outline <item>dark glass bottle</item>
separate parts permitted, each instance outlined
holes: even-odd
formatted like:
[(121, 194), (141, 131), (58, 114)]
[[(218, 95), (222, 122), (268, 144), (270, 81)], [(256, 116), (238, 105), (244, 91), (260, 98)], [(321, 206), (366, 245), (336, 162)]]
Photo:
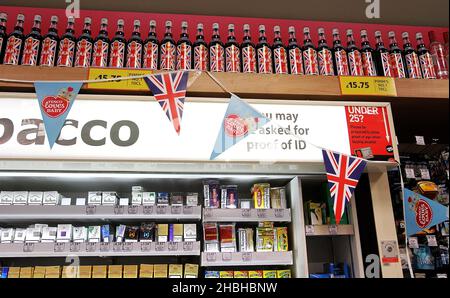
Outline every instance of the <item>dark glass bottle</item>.
[(193, 65), (195, 70), (202, 71), (206, 71), (208, 70), (209, 60), (209, 53), (208, 46), (204, 39), (204, 28), (203, 24), (199, 23), (197, 26), (197, 34), (196, 39), (193, 45)]
[(408, 32), (403, 32), (402, 35), (404, 51), (403, 54), (404, 54), (407, 73), (407, 77), (415, 79), (421, 79), (422, 77), (420, 66), (419, 58), (410, 41)]
[(124, 67), (125, 62), (126, 48), (126, 40), (124, 36), (124, 20), (120, 18), (117, 22), (117, 28), (114, 37), (113, 37), (109, 46), (109, 67), (120, 68)]
[(25, 37), (23, 53), (21, 59), (21, 65), (36, 66), (38, 62), (40, 52), (40, 48), (42, 39), (41, 32), (41, 15), (34, 15), (34, 23), (31, 32)]
[(375, 32), (376, 44), (376, 48), (374, 54), (377, 70), (378, 75), (388, 77), (392, 77), (392, 74), (390, 62), (390, 56), (389, 51), (385, 46), (382, 37), (381, 31), (377, 31)]
[(433, 64), (433, 60), (429, 50), (425, 46), (422, 33), (416, 33), (417, 47), (417, 52), (419, 57), (419, 61), (422, 73), (422, 77), (425, 79), (436, 79), (436, 72)]
[(158, 66), (159, 47), (158, 42), (156, 31), (156, 21), (151, 19), (150, 23), (150, 27), (147, 39), (144, 41), (143, 62), (142, 67), (146, 69), (157, 70)]
[(250, 31), (250, 25), (246, 24), (243, 26), (244, 34), (243, 41), (241, 44), (241, 56), (242, 72), (247, 73), (256, 73), (257, 71), (256, 49), (254, 44), (252, 43)]
[(235, 29), (234, 24), (229, 24), (228, 27), (228, 35), (227, 42), (225, 45), (225, 55), (226, 71), (229, 72), (240, 72), (241, 67), (240, 64), (241, 63), (240, 56), (240, 50), (239, 45), (236, 40), (235, 33)]
[(4, 62), (3, 61), (3, 57), (6, 45), (7, 36), (6, 32), (7, 14), (5, 13), (0, 13), (0, 63)]
[(13, 32), (8, 35), (3, 63), (11, 65), (18, 65), (19, 63), (21, 54), (23, 49), (24, 31), (23, 27), (25, 18), (23, 14), (18, 14), (15, 27)]
[(91, 18), (87, 17), (84, 20), (84, 27), (81, 35), (78, 39), (76, 47), (76, 53), (74, 67), (89, 67), (91, 63), (92, 51), (93, 40), (91, 34)]
[(281, 36), (281, 31), (279, 26), (275, 26), (274, 29), (274, 41), (272, 46), (273, 54), (273, 68), (275, 73), (280, 74), (288, 74), (289, 69), (288, 66), (288, 57), (286, 48), (283, 44)]
[(57, 27), (58, 21), (58, 16), (51, 16), (51, 23), (47, 33), (44, 37), (41, 47), (40, 62), (38, 63), (42, 66), (54, 67), (55, 62), (59, 39)]
[(131, 36), (127, 44), (127, 51), (126, 58), (127, 62), (126, 63), (126, 67), (131, 68), (141, 68), (142, 53), (142, 49), (143, 43), (141, 38), (140, 29), (140, 21), (138, 20), (134, 20), (134, 28)]
[(181, 25), (181, 31), (180, 38), (177, 43), (177, 62), (176, 69), (179, 70), (189, 70), (191, 69), (192, 59), (192, 44), (189, 39), (188, 28), (188, 23), (184, 20)]
[(374, 49), (371, 47), (366, 30), (362, 30), (360, 31), (361, 39), (361, 53), (362, 57), (363, 71), (365, 76), (377, 76), (377, 72), (375, 64), (374, 53)]
[(59, 45), (57, 66), (72, 67), (74, 59), (75, 53), (76, 38), (74, 34), (74, 26), (75, 20), (73, 16), (69, 16), (67, 25), (65, 33), (62, 36)]
[(319, 39), (317, 51), (318, 58), (319, 72), (320, 75), (329, 76), (333, 76), (334, 74), (333, 61), (332, 53), (329, 47), (325, 36), (325, 32), (324, 28), (319, 28), (318, 31)]
[(225, 72), (224, 46), (221, 40), (219, 30), (219, 24), (214, 22), (213, 27), (213, 32), (212, 39), (209, 45), (210, 59), (210, 71), (217, 72)]
[(289, 28), (289, 42), (288, 47), (289, 61), (290, 73), (299, 75), (304, 74), (303, 66), (303, 62), (302, 51), (297, 41), (295, 27), (291, 26)]
[(387, 34), (389, 35), (390, 44), (390, 48), (389, 52), (391, 69), (392, 71), (393, 77), (398, 78), (406, 78), (406, 73), (402, 51), (399, 47), (396, 40), (395, 32), (391, 31)]
[(312, 42), (310, 34), (310, 28), (308, 27), (304, 27), (303, 32), (304, 36), (303, 47), (304, 72), (307, 75), (318, 75), (319, 73), (318, 63), (317, 56), (317, 52)]
[(268, 44), (266, 35), (265, 26), (260, 24), (259, 29), (259, 39), (258, 43), (256, 47), (257, 55), (258, 67), (259, 73), (269, 74), (273, 73), (272, 64), (273, 66), (272, 59), (273, 61), (272, 55), (272, 51), (269, 44)]
[(363, 68), (362, 57), (360, 50), (356, 46), (352, 30), (348, 28), (347, 33), (347, 50), (349, 66), (350, 75), (355, 76), (363, 76), (364, 74)]
[(333, 57), (334, 71), (337, 76), (349, 76), (350, 74), (348, 61), (347, 52), (342, 43), (340, 38), (340, 34), (339, 30), (335, 28), (332, 32), (333, 34), (333, 48), (331, 49)]
[(160, 46), (160, 70), (167, 70), (171, 71), (175, 70), (176, 66), (176, 45), (172, 33), (172, 21), (166, 21), (166, 29), (165, 34)]

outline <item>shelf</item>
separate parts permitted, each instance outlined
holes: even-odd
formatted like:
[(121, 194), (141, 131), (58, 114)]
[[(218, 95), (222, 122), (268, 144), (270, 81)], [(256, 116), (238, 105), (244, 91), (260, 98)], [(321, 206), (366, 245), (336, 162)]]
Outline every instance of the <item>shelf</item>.
[(203, 222), (259, 222), (263, 221), (284, 222), (291, 222), (291, 209), (225, 209), (203, 208)]
[(354, 229), (353, 225), (309, 225), (305, 227), (306, 236), (337, 236), (350, 235), (354, 235)]
[(201, 220), (201, 207), (182, 206), (30, 206), (32, 205), (18, 206), (10, 205), (10, 206), (0, 206), (0, 222), (17, 222), (30, 221), (47, 220), (51, 221), (55, 220), (60, 221), (96, 221), (133, 220)]
[[(232, 92), (244, 97), (252, 97), (282, 99), (305, 99), (328, 100), (367, 100), (367, 96), (360, 96), (350, 97), (341, 95), (338, 77), (314, 76), (276, 75), (235, 73), (215, 73), (214, 75)], [(23, 80), (85, 80), (88, 76), (88, 69), (81, 68), (35, 67), (22, 66), (0, 65), (1, 78)], [(440, 99), (448, 102), (449, 94), (449, 85), (448, 80), (429, 80), (395, 79), (397, 88), (397, 98), (420, 99)], [(223, 91), (206, 73), (202, 73), (194, 83), (189, 87), (188, 96), (228, 96)], [(34, 86), (29, 83), (12, 83), (0, 81), (0, 91), (23, 91), (34, 92)], [(135, 94), (149, 95), (150, 91), (132, 91), (102, 90), (86, 89), (85, 85), (82, 89), (82, 93), (96, 93)], [(389, 101), (391, 97), (376, 97), (378, 101)]]
[(75, 255), (81, 257), (85, 257), (132, 256), (196, 256), (200, 255), (200, 241), (195, 242), (178, 242), (170, 243), (166, 242), (162, 243), (153, 242), (121, 243), (24, 243), (0, 244), (0, 258), (16, 258), (39, 257), (65, 257), (69, 255)]
[(232, 253), (222, 252), (202, 252), (201, 257), (201, 266), (205, 267), (226, 266), (259, 266), (282, 265), (284, 266), (293, 265), (293, 256), (291, 250), (286, 252), (236, 252)]

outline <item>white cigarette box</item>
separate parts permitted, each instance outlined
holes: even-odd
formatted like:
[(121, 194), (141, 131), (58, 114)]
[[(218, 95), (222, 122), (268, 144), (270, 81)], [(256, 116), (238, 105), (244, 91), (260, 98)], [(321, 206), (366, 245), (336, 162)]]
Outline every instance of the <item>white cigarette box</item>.
[(14, 238), (13, 242), (16, 243), (24, 243), (26, 239), (27, 235), (27, 229), (16, 228), (14, 232)]
[(88, 205), (101, 205), (102, 203), (102, 192), (88, 192)]
[(73, 227), (73, 241), (76, 242), (87, 242), (88, 238), (88, 234), (87, 229), (86, 227)]
[(72, 240), (72, 225), (70, 224), (59, 224), (57, 227), (57, 242), (71, 242)]
[(118, 196), (116, 192), (102, 192), (102, 205), (109, 206), (113, 206), (117, 205), (118, 201)]
[(14, 191), (13, 204), (14, 205), (27, 205), (28, 201), (28, 191), (16, 191), (15, 193)]
[(47, 192), (44, 192), (43, 199), (43, 205), (59, 205), (60, 201), (60, 194), (56, 191), (51, 191)]
[(14, 192), (6, 191), (1, 191), (0, 194), (0, 205), (12, 205), (14, 196)]
[(49, 243), (56, 242), (57, 234), (57, 228), (55, 227), (45, 227), (42, 229), (42, 233), (41, 242), (44, 243)]
[(156, 193), (154, 192), (143, 192), (142, 204), (145, 205), (155, 205), (156, 199)]
[(28, 193), (28, 205), (42, 205), (43, 201), (43, 199), (44, 193), (42, 192), (36, 191), (32, 191)]

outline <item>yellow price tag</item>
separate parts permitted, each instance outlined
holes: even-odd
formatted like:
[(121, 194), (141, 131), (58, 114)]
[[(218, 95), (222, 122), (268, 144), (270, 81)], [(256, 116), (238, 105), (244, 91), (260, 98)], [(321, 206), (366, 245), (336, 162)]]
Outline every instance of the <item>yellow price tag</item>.
[(129, 69), (103, 68), (89, 68), (88, 80), (93, 80), (114, 79), (113, 81), (109, 81), (96, 83), (95, 82), (87, 84), (87, 89), (98, 89), (121, 90), (146, 91), (149, 90), (148, 87), (143, 78), (130, 79), (126, 80), (120, 80), (120, 78), (128, 77), (133, 76), (138, 76), (148, 74), (153, 74), (153, 70)]
[(393, 78), (385, 77), (363, 77), (343, 76), (338, 77), (340, 81), (341, 95), (357, 95), (380, 96), (397, 96), (396, 86)]

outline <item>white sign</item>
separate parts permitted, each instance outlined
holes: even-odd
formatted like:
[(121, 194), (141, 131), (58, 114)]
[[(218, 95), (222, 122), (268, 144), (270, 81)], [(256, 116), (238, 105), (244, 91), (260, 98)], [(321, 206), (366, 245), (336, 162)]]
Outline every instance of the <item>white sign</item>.
[[(51, 151), (49, 148), (37, 100), (30, 98), (5, 98), (0, 100), (0, 158), (113, 160), (195, 161), (206, 161), (210, 158), (228, 103), (199, 101), (188, 98), (185, 103), (181, 127), (181, 135), (177, 135), (169, 121), (157, 102), (152, 98), (136, 100), (112, 100), (120, 97), (108, 96), (108, 100), (78, 99), (71, 109), (59, 139)], [(291, 104), (282, 104), (251, 104), (259, 111), (273, 120), (257, 132), (231, 148), (216, 159), (220, 161), (261, 161), (268, 162), (285, 161), (304, 162), (322, 162), (322, 151), (311, 144), (344, 153), (350, 154), (348, 124), (344, 105), (326, 105), (325, 103)]]

